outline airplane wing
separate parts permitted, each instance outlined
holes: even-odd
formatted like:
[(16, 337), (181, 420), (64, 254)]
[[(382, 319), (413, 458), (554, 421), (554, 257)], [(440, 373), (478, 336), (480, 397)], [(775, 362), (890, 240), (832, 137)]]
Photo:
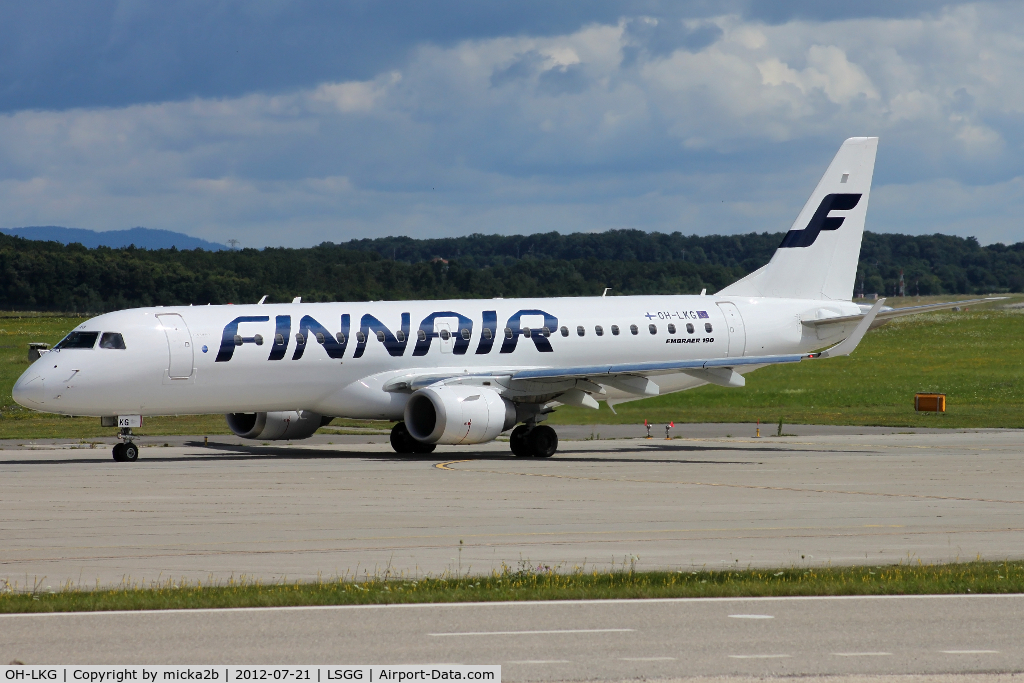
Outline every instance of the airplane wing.
[[(985, 303), (1004, 299), (1008, 297), (989, 297), (983, 298), (906, 307), (883, 310), (878, 313), (871, 328), (876, 328), (895, 318), (905, 316), (941, 310), (946, 310), (957, 307), (974, 304)], [(801, 320), (803, 325), (815, 328), (832, 325), (842, 325), (850, 323), (856, 323), (863, 319), (864, 315), (853, 315), (814, 319)]]

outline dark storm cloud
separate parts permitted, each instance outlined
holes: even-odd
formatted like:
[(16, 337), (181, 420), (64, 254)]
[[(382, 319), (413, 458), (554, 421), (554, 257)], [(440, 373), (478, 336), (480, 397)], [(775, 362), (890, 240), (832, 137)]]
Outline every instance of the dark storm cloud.
[(123, 106), (129, 104), (289, 90), (322, 82), (366, 79), (406, 63), (411, 51), (421, 44), (449, 45), (460, 40), (522, 35), (547, 36), (568, 33), (590, 23), (615, 23), (622, 17), (652, 16), (665, 22), (641, 43), (655, 55), (680, 46), (697, 49), (716, 37), (710, 26), (685, 32), (679, 21), (728, 13), (780, 23), (792, 17), (823, 19), (852, 16), (903, 15), (935, 10), (935, 4), (921, 1), (826, 3), (799, 0), (754, 2), (747, 0), (662, 2), (657, 0), (548, 1), (457, 0), (429, 3), (416, 0), (319, 2), (185, 0), (181, 2), (12, 0), (0, 3), (0, 112), (97, 106)]

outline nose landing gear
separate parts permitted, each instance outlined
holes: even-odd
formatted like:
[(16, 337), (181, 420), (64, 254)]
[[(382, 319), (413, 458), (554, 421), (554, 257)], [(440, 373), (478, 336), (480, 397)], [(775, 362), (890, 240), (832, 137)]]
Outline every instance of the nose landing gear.
[(116, 444), (113, 448), (113, 459), (118, 462), (133, 462), (137, 460), (139, 456), (139, 448), (133, 441), (133, 436), (131, 432), (131, 428), (121, 428), (118, 437), (124, 442)]

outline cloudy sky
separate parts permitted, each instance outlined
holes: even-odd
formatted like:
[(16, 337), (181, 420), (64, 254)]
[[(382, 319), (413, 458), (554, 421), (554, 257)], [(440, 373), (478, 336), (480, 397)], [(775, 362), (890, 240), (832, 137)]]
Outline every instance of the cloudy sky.
[(881, 136), (867, 227), (875, 231), (975, 235), (984, 243), (1024, 241), (1024, 2), (947, 4), (916, 1), (615, 1), (359, 0), (321, 3), (259, 0), (3, 2), (0, 12), (0, 226), (57, 225), (105, 230), (141, 226), (174, 230), (220, 242), (235, 238), (246, 246), (302, 246), (367, 236), (598, 231), (621, 228), (704, 234), (786, 230), (842, 141), (849, 136)]

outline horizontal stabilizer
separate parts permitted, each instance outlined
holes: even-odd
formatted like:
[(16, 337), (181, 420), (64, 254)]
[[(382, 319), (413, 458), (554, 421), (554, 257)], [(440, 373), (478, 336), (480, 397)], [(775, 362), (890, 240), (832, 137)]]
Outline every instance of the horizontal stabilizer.
[[(1008, 297), (988, 297), (983, 298), (898, 308), (892, 308), (880, 311), (877, 315), (874, 322), (875, 327), (889, 320), (899, 317), (955, 308), (968, 305), (987, 303), (1004, 299)], [(803, 325), (815, 328), (830, 325), (840, 325), (858, 321), (862, 319), (863, 315), (855, 315), (803, 320)]]
[(816, 355), (817, 357), (824, 358), (842, 356), (847, 356), (857, 347), (864, 336), (871, 326), (880, 310), (884, 304), (885, 298), (878, 300), (857, 326), (851, 335), (838, 344)]

